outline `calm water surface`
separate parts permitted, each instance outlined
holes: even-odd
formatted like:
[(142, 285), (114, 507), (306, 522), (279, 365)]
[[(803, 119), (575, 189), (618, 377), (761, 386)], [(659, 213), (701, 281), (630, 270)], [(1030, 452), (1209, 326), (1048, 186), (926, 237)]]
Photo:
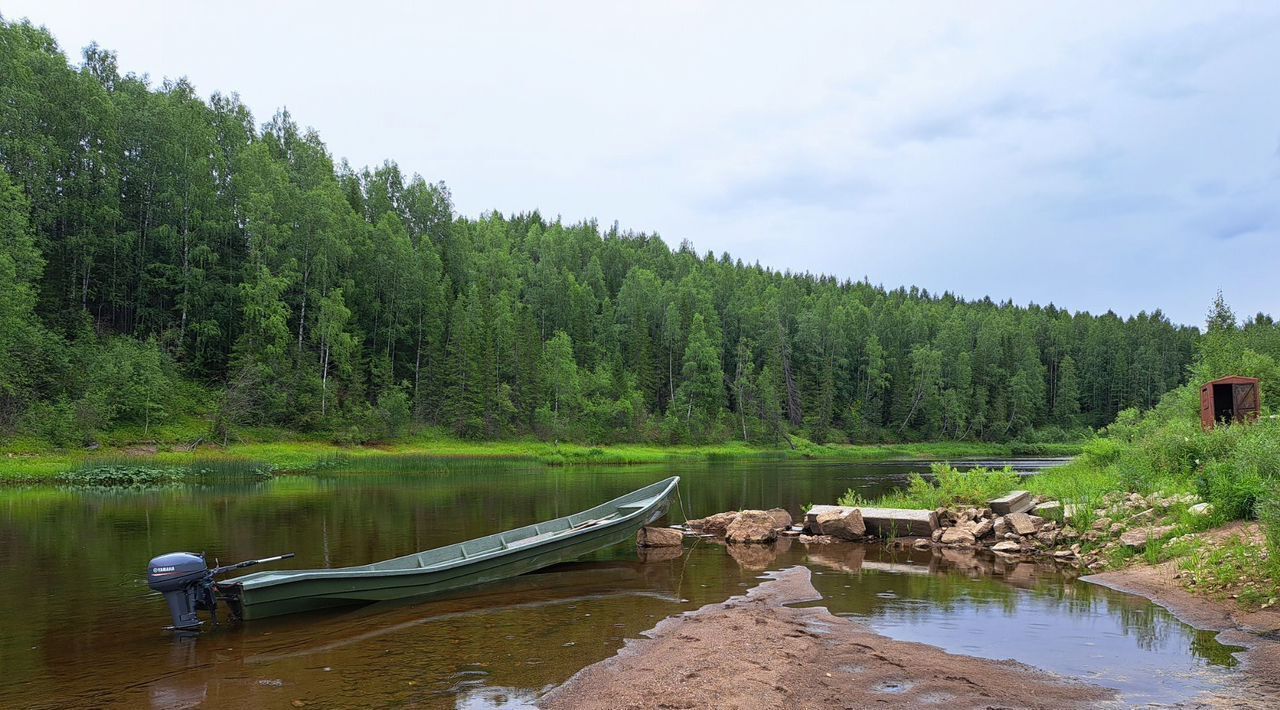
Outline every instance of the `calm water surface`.
[[(0, 488), (0, 707), (128, 706), (132, 707), (285, 706), (297, 699), (316, 706), (522, 707), (584, 666), (605, 658), (663, 618), (738, 594), (759, 582), (762, 573), (799, 564), (810, 566), (824, 606), (896, 638), (929, 642), (952, 652), (1011, 659), (1119, 689), (1127, 702), (1175, 702), (1224, 685), (1235, 663), (1231, 650), (1143, 600), (1075, 581), (1052, 566), (1012, 565), (950, 552), (889, 552), (878, 546), (804, 546), (786, 541), (773, 548), (728, 548), (710, 541), (688, 542), (681, 557), (664, 550), (642, 555), (626, 544), (544, 572), (431, 600), (265, 620), (179, 640), (161, 629), (169, 620), (163, 600), (147, 593), (143, 578), (147, 559), (174, 550), (204, 551), (224, 562), (295, 551), (290, 567), (340, 566), (366, 563), (571, 513), (676, 473), (684, 477), (672, 520), (746, 507), (783, 506), (797, 514), (809, 503), (831, 501), (850, 487), (870, 496), (899, 485), (922, 464), (742, 463), (589, 469), (422, 461), (385, 462), (380, 470), (143, 490), (108, 491), (52, 487)], [(1016, 466), (1031, 472), (1046, 462), (1024, 461)]]

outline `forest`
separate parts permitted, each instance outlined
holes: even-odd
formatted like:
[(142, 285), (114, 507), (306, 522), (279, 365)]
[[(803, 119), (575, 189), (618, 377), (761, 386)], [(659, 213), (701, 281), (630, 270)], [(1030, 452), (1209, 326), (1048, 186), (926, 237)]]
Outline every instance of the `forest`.
[[(123, 426), (145, 434), (166, 420), (200, 421), (214, 441), (254, 427), (271, 427), (362, 444), (428, 426), (476, 440), (530, 435), (549, 440), (680, 443), (740, 440), (775, 446), (797, 435), (816, 442), (1057, 440), (1107, 424), (1124, 408), (1147, 408), (1185, 380), (1200, 333), (1154, 310), (1128, 317), (994, 301), (789, 271), (695, 250), (689, 240), (672, 249), (661, 237), (588, 221), (570, 224), (538, 213), (458, 215), (446, 184), (403, 173), (394, 161), (359, 169), (334, 159), (319, 136), (283, 109), (260, 125), (234, 93), (213, 93), (206, 101), (190, 82), (121, 74), (114, 54), (93, 44), (72, 64), (48, 32), (23, 21), (0, 20), (0, 437), (79, 447)], [(1247, 319), (1244, 330), (1276, 330), (1269, 317)]]

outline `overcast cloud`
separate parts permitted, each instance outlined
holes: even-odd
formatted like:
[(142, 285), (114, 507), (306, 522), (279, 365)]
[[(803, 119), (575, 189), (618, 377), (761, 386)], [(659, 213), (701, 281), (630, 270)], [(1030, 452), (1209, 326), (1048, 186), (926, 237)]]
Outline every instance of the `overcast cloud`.
[(202, 92), (237, 91), (262, 123), (281, 105), (321, 133), (333, 153), (359, 166), (394, 158), (405, 171), (448, 182), (461, 212), (537, 210), (572, 221), (590, 217), (709, 249), (773, 267), (982, 296), (1127, 315), (1160, 307), (1178, 322), (1199, 324), (1218, 287), (1240, 314), (1280, 308), (1280, 3), (869, 4), (833, 3), (397, 3), (73, 2), (5, 0), (1, 13), (47, 25), (72, 56), (92, 40), (118, 52), (122, 69), (162, 77), (187, 76)]

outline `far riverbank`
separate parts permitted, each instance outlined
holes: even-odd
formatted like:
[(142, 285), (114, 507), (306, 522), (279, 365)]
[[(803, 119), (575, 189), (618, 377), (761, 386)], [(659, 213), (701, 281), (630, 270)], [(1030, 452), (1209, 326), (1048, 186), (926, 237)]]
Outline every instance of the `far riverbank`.
[(56, 479), (64, 474), (97, 466), (150, 466), (170, 468), (237, 465), (275, 472), (304, 472), (398, 457), (522, 461), (550, 466), (650, 464), (676, 462), (801, 459), (870, 462), (900, 459), (944, 460), (1022, 456), (1070, 456), (1080, 453), (1081, 443), (1021, 443), (933, 442), (898, 444), (816, 444), (793, 436), (793, 446), (758, 446), (737, 442), (703, 445), (619, 444), (598, 446), (528, 440), (478, 442), (435, 436), (418, 436), (390, 442), (358, 446), (345, 446), (321, 439), (291, 439), (232, 443), (228, 446), (144, 443), (127, 444), (91, 450), (0, 448), (0, 482), (34, 482)]

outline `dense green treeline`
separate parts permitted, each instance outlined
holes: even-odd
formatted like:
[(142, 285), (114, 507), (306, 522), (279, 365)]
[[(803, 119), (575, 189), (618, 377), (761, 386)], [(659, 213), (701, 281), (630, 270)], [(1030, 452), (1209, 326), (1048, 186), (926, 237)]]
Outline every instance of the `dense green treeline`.
[(1122, 408), (1150, 406), (1185, 377), (1199, 331), (1174, 325), (1158, 311), (1125, 319), (956, 297), (772, 270), (681, 246), (673, 251), (657, 236), (546, 219), (537, 213), (467, 217), (455, 214), (447, 186), (404, 175), (393, 162), (358, 171), (332, 158), (319, 137), (282, 110), (260, 128), (234, 94), (201, 99), (185, 80), (151, 85), (146, 77), (119, 74), (113, 54), (91, 45), (78, 66), (70, 65), (47, 31), (22, 22), (0, 22), (0, 401), (0, 431), (78, 445), (115, 426), (141, 427), (177, 415), (204, 415), (216, 439), (257, 424), (331, 433), (353, 442), (394, 435), (413, 425), (439, 426), (466, 437), (491, 438), (521, 433), (586, 441), (784, 441), (793, 431), (816, 441), (1006, 440), (1104, 425)]

